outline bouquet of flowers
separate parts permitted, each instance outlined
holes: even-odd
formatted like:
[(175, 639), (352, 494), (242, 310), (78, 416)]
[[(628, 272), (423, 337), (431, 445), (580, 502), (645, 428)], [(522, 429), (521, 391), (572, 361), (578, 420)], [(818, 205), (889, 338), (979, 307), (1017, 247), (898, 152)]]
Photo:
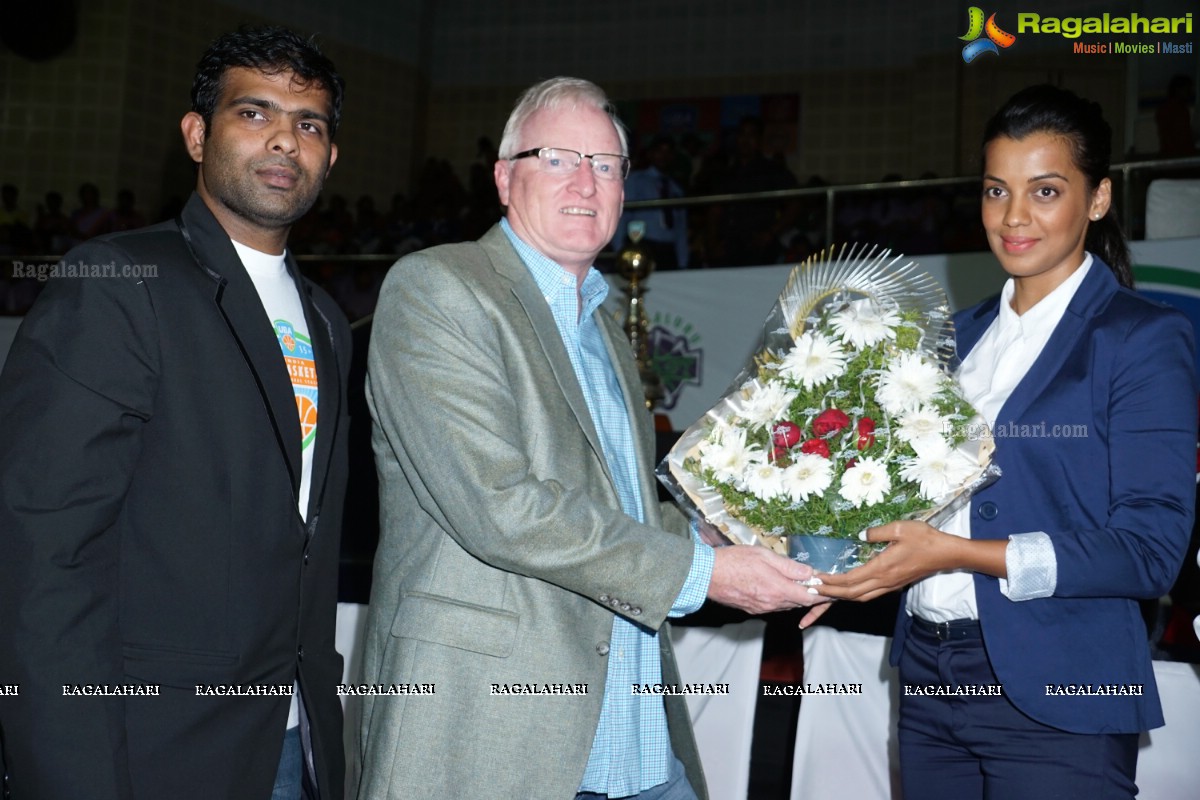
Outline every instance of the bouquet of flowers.
[(728, 542), (762, 544), (832, 574), (855, 567), (876, 551), (858, 540), (859, 531), (897, 519), (925, 519), (934, 525), (962, 505), (973, 491), (1000, 474), (990, 463), (991, 440), (971, 437), (975, 413), (951, 376), (954, 342), (946, 297), (935, 281), (911, 262), (899, 267), (889, 252), (843, 247), (835, 259), (814, 258), (796, 268), (768, 318), (752, 359), (717, 405), (684, 433), (657, 472), (684, 508), (713, 526)]

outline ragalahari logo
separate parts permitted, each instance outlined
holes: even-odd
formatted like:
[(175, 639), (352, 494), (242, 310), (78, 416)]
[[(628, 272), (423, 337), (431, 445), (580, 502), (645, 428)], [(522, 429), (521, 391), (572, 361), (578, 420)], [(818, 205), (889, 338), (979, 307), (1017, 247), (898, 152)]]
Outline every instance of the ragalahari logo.
[[(963, 48), (962, 55), (964, 62), (969, 63), (982, 54), (988, 52), (999, 55), (999, 48), (1008, 48), (1016, 41), (1015, 35), (1005, 32), (995, 22), (995, 12), (984, 21), (984, 13), (981, 8), (972, 6), (968, 10), (968, 32), (958, 38), (969, 43)], [(987, 38), (979, 38), (985, 34)]]

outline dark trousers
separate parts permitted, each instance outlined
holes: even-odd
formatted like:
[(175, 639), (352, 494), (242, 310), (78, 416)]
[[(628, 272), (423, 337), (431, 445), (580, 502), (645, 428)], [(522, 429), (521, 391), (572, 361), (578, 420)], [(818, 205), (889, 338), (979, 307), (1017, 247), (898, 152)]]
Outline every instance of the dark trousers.
[(1005, 696), (915, 694), (913, 689), (934, 686), (999, 686), (977, 632), (967, 638), (945, 641), (913, 627), (905, 643), (899, 667), (901, 681), (899, 747), (904, 800), (973, 800), (1128, 800), (1136, 794), (1135, 778), (1138, 734), (1080, 734), (1061, 731), (1027, 718)]

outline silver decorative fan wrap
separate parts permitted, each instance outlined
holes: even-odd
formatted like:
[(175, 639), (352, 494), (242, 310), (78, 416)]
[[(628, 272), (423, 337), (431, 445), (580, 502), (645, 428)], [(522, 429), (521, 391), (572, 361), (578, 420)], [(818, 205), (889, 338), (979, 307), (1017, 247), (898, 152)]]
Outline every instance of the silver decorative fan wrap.
[(931, 327), (925, 331), (919, 348), (936, 358), (943, 368), (952, 369), (955, 354), (952, 323), (947, 298), (939, 283), (916, 263), (900, 255), (893, 257), (890, 250), (854, 244), (843, 244), (815, 256), (794, 268), (779, 298), (778, 306), (791, 339), (796, 340), (830, 305), (835, 309), (851, 301), (869, 297), (882, 307), (894, 309), (899, 312), (916, 311)]
[[(868, 299), (882, 310), (895, 311), (904, 321), (900, 324), (920, 333), (914, 348), (950, 375), (956, 366), (953, 326), (946, 295), (937, 281), (914, 262), (880, 247), (847, 244), (825, 251), (794, 268), (780, 296), (769, 311), (749, 360), (714, 407), (683, 433), (657, 470), (657, 475), (687, 514), (700, 524), (701, 535), (712, 545), (719, 541), (763, 545), (787, 556), (789, 531), (757, 529), (730, 512), (720, 491), (686, 466), (714, 427), (745, 416), (745, 388), (757, 380), (762, 366), (780, 360), (809, 328), (819, 325), (854, 302)], [(988, 480), (994, 480), (999, 471), (988, 467), (992, 445), (990, 440), (967, 443), (981, 470), (989, 469)], [(960, 503), (975, 485), (953, 500)], [(941, 510), (932, 506), (926, 516)]]

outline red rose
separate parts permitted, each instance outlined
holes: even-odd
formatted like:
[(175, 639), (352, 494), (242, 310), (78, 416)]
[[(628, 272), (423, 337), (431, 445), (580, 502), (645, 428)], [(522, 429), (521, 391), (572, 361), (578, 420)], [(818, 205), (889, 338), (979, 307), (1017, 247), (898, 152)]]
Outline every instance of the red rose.
[(817, 416), (813, 422), (813, 429), (816, 435), (823, 437), (831, 433), (844, 429), (850, 425), (850, 419), (846, 414), (837, 409), (828, 409)]
[(795, 423), (788, 421), (784, 421), (779, 423), (772, 428), (772, 441), (777, 447), (786, 448), (793, 447), (801, 439), (801, 429)]
[(876, 440), (874, 435), (875, 425), (874, 421), (868, 417), (864, 417), (859, 420), (857, 427), (858, 436), (857, 445), (857, 449), (862, 450), (874, 444)]
[(782, 446), (774, 446), (770, 452), (770, 461), (778, 465), (787, 465), (790, 461), (790, 449)]
[(831, 459), (831, 452), (827, 442), (822, 439), (809, 439), (801, 445), (801, 452), (806, 453), (819, 455), (827, 459)]

